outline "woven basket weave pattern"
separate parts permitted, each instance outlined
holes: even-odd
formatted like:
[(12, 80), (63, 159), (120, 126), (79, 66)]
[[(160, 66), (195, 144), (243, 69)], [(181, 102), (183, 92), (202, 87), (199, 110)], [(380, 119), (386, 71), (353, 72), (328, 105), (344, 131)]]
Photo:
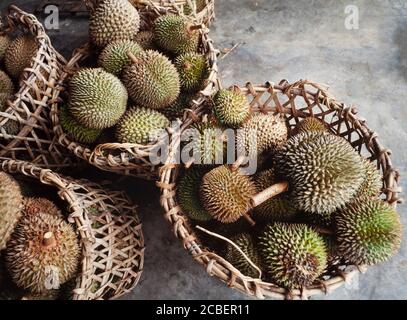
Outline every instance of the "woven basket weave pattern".
[[(331, 132), (347, 139), (357, 151), (376, 163), (383, 176), (383, 188), (382, 193), (383, 199), (394, 207), (400, 202), (398, 182), (399, 174), (393, 167), (390, 157), (391, 152), (383, 147), (379, 141), (375, 132), (368, 128), (364, 120), (358, 118), (356, 108), (345, 106), (330, 95), (324, 86), (308, 81), (301, 81), (291, 84), (286, 81), (282, 81), (277, 85), (270, 83), (263, 85), (255, 86), (249, 83), (240, 90), (247, 95), (250, 102), (250, 107), (253, 112), (272, 112), (284, 114), (291, 129), (305, 117), (312, 116), (321, 119), (329, 128)], [(201, 246), (188, 223), (188, 217), (183, 213), (176, 200), (176, 183), (180, 167), (174, 164), (175, 155), (180, 143), (178, 134), (172, 138), (170, 155), (165, 166), (161, 170), (160, 179), (157, 185), (162, 189), (161, 204), (165, 211), (165, 218), (172, 224), (175, 235), (182, 240), (184, 247), (188, 250), (195, 260), (204, 265), (209, 274), (217, 277), (230, 286), (248, 295), (262, 299), (268, 297), (283, 299), (285, 298), (304, 299), (317, 294), (326, 294), (339, 287), (358, 273), (366, 270), (365, 266), (339, 266), (337, 270), (303, 290), (295, 290), (289, 291), (274, 284), (244, 276), (226, 260), (214, 253), (208, 251)], [(195, 119), (190, 118), (184, 122), (183, 129), (187, 128)], [(205, 113), (205, 108), (200, 108), (200, 114)]]

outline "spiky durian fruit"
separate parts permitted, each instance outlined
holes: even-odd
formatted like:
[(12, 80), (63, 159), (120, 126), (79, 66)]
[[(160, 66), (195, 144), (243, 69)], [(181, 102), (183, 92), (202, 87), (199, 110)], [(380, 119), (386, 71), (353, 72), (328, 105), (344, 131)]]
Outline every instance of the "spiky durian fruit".
[[(277, 221), (284, 222), (292, 221), (297, 215), (297, 211), (295, 207), (293, 207), (287, 195), (281, 194), (268, 200), (255, 208), (253, 218), (255, 221), (268, 222), (273, 222)], [(268, 188), (274, 184), (278, 182), (274, 169), (270, 169), (263, 171), (259, 172), (255, 175), (253, 179), (259, 192), (264, 190)]]
[[(206, 4), (206, 0), (196, 0), (195, 3), (195, 7), (196, 13), (198, 13), (205, 9)], [(193, 7), (190, 6), (189, 3), (186, 3), (184, 6), (184, 13), (185, 15), (189, 15), (193, 13)], [(209, 3), (209, 0), (208, 1)]]
[(264, 263), (267, 272), (277, 284), (292, 289), (299, 288), (310, 285), (321, 275), (325, 268), (327, 263), (327, 249), (323, 238), (311, 228), (304, 224), (294, 224), (277, 223), (267, 226), (265, 230), (260, 237), (260, 254)]
[(168, 14), (160, 17), (155, 21), (153, 30), (155, 41), (159, 47), (172, 53), (179, 55), (188, 52), (197, 52), (199, 43), (199, 30), (198, 32), (186, 17), (178, 15)]
[(238, 127), (246, 121), (250, 116), (250, 110), (249, 103), (246, 96), (238, 90), (232, 90), (220, 89), (216, 94), (213, 99), (213, 110), (215, 115), (219, 121), (223, 124), (234, 128)]
[(348, 202), (356, 193), (363, 181), (364, 175), (363, 165), (359, 155), (346, 140), (338, 136), (323, 132), (305, 132), (297, 135), (289, 139), (287, 143), (280, 152), (276, 155), (277, 167), (282, 175), (288, 178), (291, 192), (290, 196), (294, 205), (301, 211), (323, 214), (330, 214)]
[(362, 157), (362, 161), (364, 166), (365, 172), (364, 179), (357, 193), (357, 196), (378, 196), (380, 193), (383, 185), (382, 181), (382, 177), (380, 173), (374, 164), (368, 160)]
[(21, 212), (23, 199), (20, 188), (17, 182), (10, 176), (4, 172), (0, 172), (0, 251), (4, 249), (11, 235), (21, 216)]
[(98, 4), (95, 10), (91, 15), (89, 29), (90, 37), (93, 43), (100, 47), (104, 47), (112, 42), (120, 40), (132, 40), (139, 30), (140, 24), (140, 18), (137, 10), (126, 0), (101, 0)]
[(157, 48), (154, 42), (154, 33), (151, 31), (141, 31), (135, 36), (134, 41), (135, 41), (145, 50), (157, 50)]
[[(259, 278), (259, 273), (245, 258), (234, 246), (228, 243), (227, 245), (225, 257), (228, 262), (230, 263), (244, 275), (254, 278)], [(257, 267), (261, 268), (260, 263), (260, 258), (259, 253), (255, 247), (252, 237), (248, 234), (241, 234), (236, 236), (231, 239), (246, 255)]]
[(118, 78), (100, 68), (90, 69), (92, 68), (86, 68), (77, 72), (71, 79), (69, 85), (70, 102), (69, 109), (70, 113), (82, 124), (89, 128), (98, 129), (102, 129), (110, 127), (117, 123), (126, 110), (128, 95), (124, 86)]
[(178, 119), (176, 118), (182, 119), (185, 109), (189, 109), (193, 100), (194, 96), (190, 94), (181, 93), (178, 97), (172, 104), (165, 108), (160, 110), (160, 112), (164, 114), (168, 119), (172, 121)]
[(103, 50), (100, 55), (98, 59), (98, 65), (105, 69), (108, 72), (117, 76), (121, 73), (125, 65), (130, 64), (131, 60), (128, 54), (129, 52), (136, 56), (143, 50), (137, 42), (129, 40), (120, 40), (108, 44)]
[(209, 72), (208, 64), (205, 56), (194, 52), (186, 53), (181, 55), (176, 58), (174, 63), (178, 71), (180, 78), (181, 88), (186, 91), (190, 92), (200, 90), (205, 86), (205, 82), (208, 76)]
[(199, 192), (202, 178), (209, 171), (201, 167), (194, 166), (186, 171), (182, 178), (180, 180), (177, 186), (177, 198), (180, 206), (185, 214), (189, 216), (191, 219), (199, 221), (208, 221), (212, 219), (212, 217), (203, 207), (200, 201)]
[(123, 143), (146, 144), (156, 141), (160, 132), (170, 126), (170, 121), (163, 115), (159, 112), (148, 108), (133, 108), (128, 111), (125, 114), (117, 125), (116, 130), (116, 137), (119, 142)]
[(24, 199), (24, 206), (23, 211), (24, 215), (35, 215), (39, 213), (44, 213), (62, 218), (63, 216), (61, 210), (51, 201), (45, 198), (41, 198), (29, 197)]
[(304, 119), (294, 128), (293, 134), (297, 134), (305, 132), (328, 132), (327, 128), (324, 123), (320, 120), (316, 118), (312, 117), (308, 117)]
[(355, 199), (342, 210), (335, 214), (334, 218), (336, 229), (336, 236), (338, 244), (338, 251), (350, 262), (359, 265), (373, 265), (387, 260), (396, 253), (400, 246), (402, 234), (402, 227), (398, 213), (391, 206), (379, 199), (373, 199), (366, 197), (361, 197)]
[(3, 60), (5, 53), (7, 49), (11, 42), (11, 39), (6, 35), (0, 35), (0, 63)]
[(231, 170), (228, 165), (223, 165), (211, 170), (203, 177), (200, 189), (201, 202), (203, 206), (215, 219), (225, 223), (231, 223), (236, 221), (241, 217), (249, 210), (251, 197), (255, 195), (257, 191), (254, 183), (250, 177), (239, 172)]
[(256, 114), (244, 124), (237, 134), (237, 145), (239, 152), (248, 153), (255, 153), (259, 154), (267, 150), (276, 150), (286, 143), (287, 139), (288, 131), (284, 118), (279, 115), (275, 116), (271, 114)]
[(4, 59), (4, 63), (7, 71), (10, 76), (15, 79), (19, 79), (25, 68), (29, 67), (33, 58), (36, 54), (38, 50), (38, 46), (34, 38), (30, 35), (23, 35), (13, 40), (6, 50)]
[(72, 226), (59, 217), (39, 212), (41, 213), (33, 215), (27, 215), (22, 217), (11, 238), (7, 246), (5, 259), (8, 270), (14, 282), (20, 287), (29, 290), (34, 293), (41, 293), (48, 292), (50, 281), (58, 278), (58, 285), (62, 285), (74, 276), (77, 270), (80, 252), (77, 238)]
[(175, 67), (167, 57), (156, 51), (148, 50), (139, 55), (131, 65), (125, 67), (123, 71), (123, 81), (133, 101), (143, 107), (155, 109), (162, 109), (172, 104), (178, 98), (180, 91), (180, 81), (178, 73)]
[(76, 120), (70, 113), (68, 107), (64, 106), (60, 109), (59, 116), (61, 125), (64, 131), (76, 142), (87, 144), (91, 144), (95, 142), (102, 133), (102, 129), (95, 129), (89, 128), (84, 125)]
[(7, 104), (6, 103), (10, 96), (13, 94), (14, 86), (12, 81), (6, 73), (1, 70), (0, 71), (0, 112), (5, 110), (7, 108)]

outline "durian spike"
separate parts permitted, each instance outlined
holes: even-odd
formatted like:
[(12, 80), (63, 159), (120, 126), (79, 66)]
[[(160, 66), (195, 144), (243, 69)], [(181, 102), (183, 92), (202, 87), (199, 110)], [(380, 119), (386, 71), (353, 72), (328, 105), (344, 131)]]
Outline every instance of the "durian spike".
[(128, 51), (127, 54), (130, 59), (134, 64), (137, 64), (141, 61), (130, 51)]
[(51, 247), (55, 245), (56, 245), (56, 239), (53, 232), (46, 232), (43, 237), (43, 243), (44, 247)]
[(275, 184), (268, 188), (262, 191), (251, 198), (251, 204), (252, 208), (256, 207), (268, 200), (282, 193), (287, 191), (289, 186), (287, 181), (283, 182), (282, 182)]

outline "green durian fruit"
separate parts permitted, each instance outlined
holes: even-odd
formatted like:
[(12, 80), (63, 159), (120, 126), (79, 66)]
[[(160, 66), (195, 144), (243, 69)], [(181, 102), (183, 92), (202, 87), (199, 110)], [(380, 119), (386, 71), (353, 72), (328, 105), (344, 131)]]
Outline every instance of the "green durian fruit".
[(355, 199), (342, 210), (336, 213), (334, 217), (335, 223), (336, 237), (340, 254), (350, 262), (359, 265), (373, 265), (387, 260), (395, 254), (400, 246), (402, 235), (402, 227), (398, 213), (392, 207), (382, 200), (365, 197), (361, 197)]
[(22, 35), (11, 42), (7, 49), (5, 53), (4, 62), (7, 72), (11, 77), (15, 79), (19, 79), (25, 68), (30, 67), (32, 60), (36, 54), (38, 50), (38, 46), (33, 36), (29, 35)]
[(145, 50), (157, 50), (157, 48), (154, 42), (154, 33), (151, 31), (141, 31), (135, 36), (134, 41), (135, 41)]
[(260, 254), (263, 262), (268, 273), (277, 285), (283, 286), (289, 289), (296, 289), (311, 285), (323, 272), (327, 264), (327, 249), (323, 238), (311, 228), (304, 224), (294, 224), (276, 223), (268, 226), (259, 238), (260, 244)]
[(304, 119), (299, 123), (298, 123), (293, 132), (294, 136), (296, 134), (307, 132), (327, 132), (328, 130), (325, 124), (320, 120), (316, 118), (312, 117), (308, 117)]
[(0, 35), (0, 63), (3, 60), (5, 53), (7, 49), (11, 42), (11, 40), (9, 36), (5, 35)]
[(194, 96), (190, 94), (181, 93), (177, 99), (169, 106), (165, 108), (160, 110), (160, 112), (164, 114), (168, 119), (172, 121), (178, 119), (182, 119), (184, 114), (185, 109), (190, 109), (191, 104), (193, 100)]
[(212, 219), (212, 217), (203, 207), (200, 201), (199, 192), (202, 178), (209, 171), (201, 167), (194, 166), (187, 170), (178, 183), (177, 188), (177, 196), (178, 202), (184, 213), (192, 219), (198, 221), (208, 221)]
[(118, 78), (100, 68), (93, 69), (85, 68), (74, 74), (70, 81), (69, 86), (70, 101), (69, 110), (76, 120), (88, 128), (99, 129), (103, 129), (114, 126), (119, 120), (126, 110), (128, 95), (124, 86)]
[(180, 82), (178, 73), (175, 67), (167, 57), (156, 51), (148, 50), (139, 55), (135, 61), (130, 65), (126, 66), (123, 71), (123, 82), (127, 89), (132, 100), (143, 107), (155, 109), (162, 109), (172, 104), (178, 97), (180, 93)]
[(12, 81), (6, 73), (1, 70), (0, 71), (0, 112), (2, 112), (6, 110), (7, 106), (7, 101), (13, 93), (14, 89), (14, 86)]
[(232, 90), (220, 89), (215, 95), (213, 99), (213, 110), (215, 115), (219, 122), (226, 126), (229, 126), (235, 128), (241, 126), (245, 121), (249, 119), (250, 115), (250, 108), (249, 103), (246, 96), (238, 90)]
[(157, 111), (145, 108), (133, 108), (126, 112), (116, 127), (116, 138), (121, 143), (146, 144), (156, 141), (160, 132), (170, 126), (170, 122), (164, 115)]
[(199, 38), (200, 34), (199, 32), (186, 17), (172, 14), (168, 14), (160, 17), (155, 21), (153, 30), (155, 42), (161, 48), (177, 55), (189, 52), (198, 52)]
[(257, 191), (254, 182), (250, 177), (239, 172), (231, 170), (228, 165), (223, 165), (211, 170), (203, 177), (200, 189), (201, 202), (203, 206), (213, 217), (215, 219), (223, 223), (231, 223), (236, 221), (245, 214), (250, 208), (250, 203), (251, 197), (255, 195)]
[(89, 27), (89, 31), (90, 37), (93, 43), (100, 47), (106, 47), (109, 43), (120, 40), (132, 40), (139, 31), (140, 23), (140, 17), (137, 10), (126, 0), (103, 0), (99, 1), (95, 10), (91, 13)]
[(359, 155), (346, 140), (338, 136), (323, 132), (309, 132), (299, 134), (289, 139), (287, 143), (283, 148), (276, 156), (276, 163), (281, 175), (288, 179), (291, 193), (290, 197), (294, 206), (298, 209), (307, 212), (323, 214), (330, 214), (350, 201), (356, 193), (363, 181), (364, 175), (363, 165)]
[(365, 172), (364, 179), (357, 193), (357, 197), (362, 196), (366, 196), (377, 197), (381, 193), (382, 185), (383, 187), (382, 177), (380, 173), (376, 168), (375, 164), (366, 159), (361, 156)]
[(180, 78), (181, 88), (186, 91), (191, 92), (197, 91), (203, 89), (206, 83), (205, 83), (209, 75), (209, 70), (207, 61), (205, 56), (194, 52), (190, 52), (181, 55), (176, 58), (174, 64), (178, 71)]

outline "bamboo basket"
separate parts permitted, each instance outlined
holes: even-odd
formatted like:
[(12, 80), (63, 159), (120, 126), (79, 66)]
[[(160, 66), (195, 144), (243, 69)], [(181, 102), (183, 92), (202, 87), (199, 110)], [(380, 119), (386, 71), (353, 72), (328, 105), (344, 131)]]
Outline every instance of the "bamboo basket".
[[(63, 93), (65, 89), (67, 82), (74, 71), (80, 68), (82, 62), (95, 54), (94, 49), (89, 43), (74, 52), (72, 57), (65, 67), (65, 71), (61, 75), (58, 86), (53, 95), (53, 103), (51, 109), (51, 117), (54, 127), (54, 132), (58, 139), (59, 144), (65, 147), (79, 158), (83, 159), (98, 168), (102, 170), (113, 172), (124, 175), (128, 175), (149, 180), (157, 180), (158, 176), (158, 165), (153, 164), (150, 160), (150, 155), (154, 153), (163, 142), (159, 141), (145, 145), (135, 144), (107, 143), (98, 145), (92, 149), (88, 146), (72, 141), (69, 136), (65, 133), (60, 123), (58, 112), (60, 104), (64, 99)], [(200, 49), (202, 53), (205, 53), (209, 62), (210, 72), (207, 81), (207, 86), (201, 91), (197, 95), (191, 104), (190, 109), (184, 114), (184, 118), (188, 117), (187, 113), (192, 112), (197, 108), (209, 97), (215, 92), (218, 82), (218, 78), (217, 57), (218, 53), (208, 35), (208, 31), (205, 27), (201, 32), (201, 44)], [(154, 20), (164, 12), (153, 9), (147, 12), (140, 12), (142, 28), (147, 29)], [(92, 10), (94, 2), (88, 2), (87, 7)]]
[(1, 170), (14, 176), (28, 177), (31, 183), (40, 183), (43, 187), (51, 186), (60, 199), (65, 203), (69, 213), (68, 221), (76, 227), (82, 252), (78, 274), (72, 292), (72, 300), (98, 300), (113, 299), (131, 291), (138, 284), (144, 265), (144, 239), (142, 231), (142, 226), (136, 212), (136, 208), (122, 192), (109, 191), (94, 183), (84, 180), (76, 180), (61, 176), (48, 169), (42, 169), (26, 162), (7, 160), (1, 163)]
[[(28, 161), (39, 166), (48, 168), (69, 167), (77, 162), (58, 144), (53, 134), (52, 127), (49, 116), (50, 104), (55, 93), (57, 80), (60, 75), (60, 66), (59, 61), (64, 61), (53, 47), (49, 38), (45, 32), (44, 28), (34, 15), (29, 14), (12, 5), (6, 15), (7, 24), (0, 32), (8, 34), (21, 33), (30, 34), (34, 37), (38, 47), (37, 54), (32, 58), (31, 66), (25, 69), (19, 82), (17, 92), (8, 102), (8, 106), (4, 112), (0, 112), (0, 159), (11, 159)], [(14, 135), (8, 134), (4, 128), (7, 123), (12, 121), (17, 122), (20, 130)]]
[[(346, 138), (358, 152), (376, 163), (382, 174), (383, 180), (382, 198), (394, 207), (402, 201), (399, 197), (399, 173), (393, 167), (390, 156), (391, 152), (381, 144), (376, 133), (368, 127), (365, 121), (357, 116), (357, 109), (346, 105), (336, 100), (333, 96), (329, 94), (325, 86), (306, 80), (302, 80), (291, 84), (284, 80), (278, 84), (268, 83), (256, 86), (250, 83), (240, 89), (249, 99), (251, 112), (274, 113), (283, 114), (288, 124), (291, 129), (305, 117), (313, 116), (324, 122), (332, 133)], [(175, 163), (176, 156), (180, 143), (180, 134), (172, 136), (170, 155), (165, 166), (160, 170), (160, 178), (157, 184), (161, 190), (161, 204), (165, 211), (165, 218), (171, 223), (174, 232), (195, 260), (204, 266), (209, 275), (217, 277), (229, 286), (251, 296), (261, 299), (268, 298), (285, 299), (306, 299), (314, 295), (327, 294), (351, 280), (356, 274), (366, 271), (366, 266), (344, 265), (343, 263), (337, 267), (335, 271), (321, 278), (310, 286), (297, 290), (290, 291), (272, 283), (244, 276), (232, 265), (222, 257), (204, 248), (199, 242), (193, 230), (188, 223), (189, 219), (178, 205), (176, 197), (177, 179), (182, 166)], [(197, 118), (189, 118), (183, 124), (181, 132), (190, 126)], [(205, 113), (205, 108), (200, 108), (199, 114)]]

